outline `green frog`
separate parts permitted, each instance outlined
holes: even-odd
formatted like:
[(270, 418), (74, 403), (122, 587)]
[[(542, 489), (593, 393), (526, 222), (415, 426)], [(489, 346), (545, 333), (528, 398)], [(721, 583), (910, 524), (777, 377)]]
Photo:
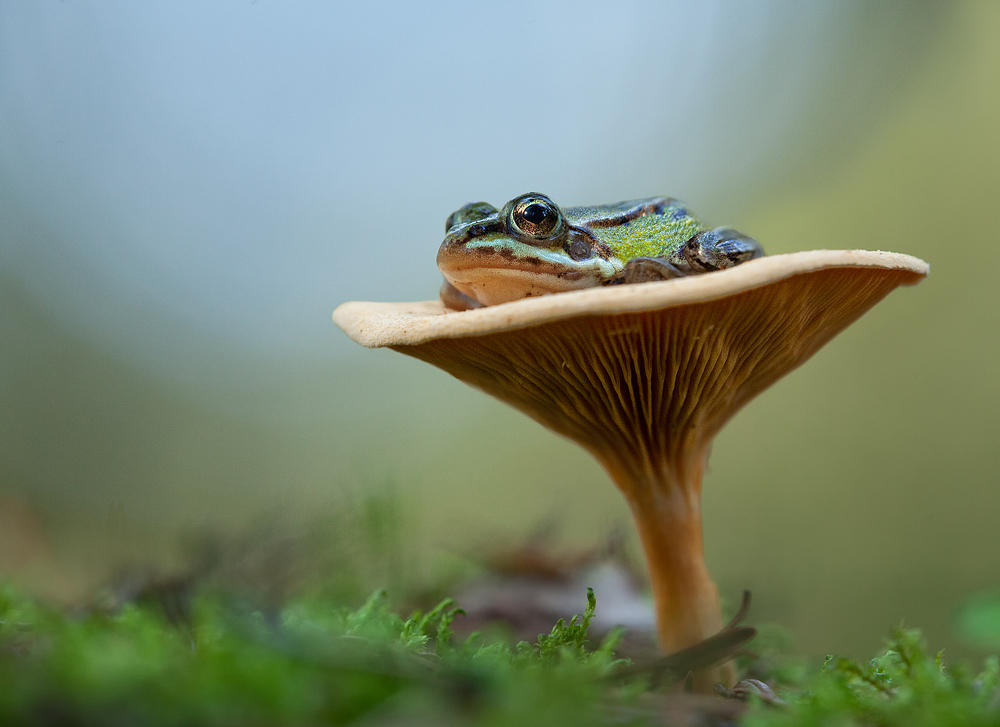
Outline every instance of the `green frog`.
[(445, 280), (440, 297), (449, 308), (462, 310), (507, 302), (533, 296), (595, 286), (656, 281), (728, 268), (764, 254), (758, 242), (734, 229), (721, 227), (708, 229), (687, 211), (685, 204), (665, 196), (603, 205), (561, 208), (542, 193), (526, 193), (509, 201), (499, 210), (485, 202), (469, 203), (451, 214), (446, 221), (446, 235), (436, 258)]

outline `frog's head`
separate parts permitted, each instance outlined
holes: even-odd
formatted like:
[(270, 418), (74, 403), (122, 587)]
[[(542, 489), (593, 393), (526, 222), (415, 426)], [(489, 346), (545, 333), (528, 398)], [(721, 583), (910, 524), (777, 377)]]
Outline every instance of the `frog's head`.
[(491, 305), (533, 296), (596, 285), (612, 276), (618, 269), (611, 249), (584, 228), (570, 224), (562, 210), (544, 194), (528, 193), (511, 200), (499, 210), (484, 202), (468, 204), (451, 214), (446, 223), (446, 236), (437, 254), (437, 263), (447, 281), (464, 294), (484, 305)]

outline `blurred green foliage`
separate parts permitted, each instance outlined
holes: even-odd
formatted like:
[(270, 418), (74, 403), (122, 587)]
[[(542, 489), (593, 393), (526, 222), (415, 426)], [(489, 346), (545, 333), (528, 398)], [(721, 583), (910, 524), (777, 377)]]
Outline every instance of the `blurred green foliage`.
[(993, 650), (1000, 649), (1000, 591), (992, 590), (975, 594), (960, 605), (955, 619), (957, 633), (968, 644), (974, 644)]
[[(449, 626), (462, 612), (447, 599), (428, 612), (402, 617), (392, 610), (383, 591), (353, 610), (316, 598), (295, 599), (276, 608), (257, 608), (237, 599), (203, 593), (192, 598), (188, 617), (172, 621), (159, 603), (133, 603), (66, 613), (3, 588), (0, 597), (0, 722), (11, 724), (125, 725), (428, 724), (511, 726), (538, 724), (606, 725), (611, 724), (728, 724), (745, 709), (737, 700), (687, 698), (673, 683), (659, 684), (613, 654), (620, 632), (595, 645), (588, 642), (588, 628), (597, 603), (591, 591), (584, 614), (558, 623), (534, 642), (509, 643), (476, 634), (456, 643)], [(769, 679), (777, 694), (765, 702), (753, 696), (741, 723), (754, 727), (793, 725), (881, 725), (888, 726), (991, 725), (1000, 720), (1000, 662), (992, 656), (981, 673), (944, 665), (941, 655), (928, 652), (918, 630), (896, 629), (881, 654), (864, 664), (830, 656), (821, 669), (797, 673), (790, 684), (781, 675), (792, 673), (775, 661), (767, 674), (756, 659), (755, 675)]]
[(786, 710), (758, 707), (742, 722), (749, 727), (843, 725), (906, 725), (912, 727), (995, 725), (1000, 719), (1000, 662), (995, 656), (988, 659), (982, 671), (975, 672), (964, 666), (949, 667), (945, 665), (942, 653), (929, 653), (920, 630), (897, 628), (892, 633), (883, 652), (868, 662), (860, 664), (848, 659), (829, 657), (822, 670), (811, 678), (800, 695), (791, 696)]
[(595, 608), (592, 593), (586, 614), (558, 624), (534, 644), (493, 642), (474, 636), (453, 644), (449, 624), (461, 612), (446, 601), (430, 611), (402, 617), (392, 612), (382, 591), (354, 610), (314, 600), (299, 600), (273, 611), (254, 610), (208, 596), (194, 599), (190, 620), (171, 624), (156, 606), (127, 604), (113, 611), (66, 615), (5, 590), (0, 593), (0, 721), (6, 723), (191, 725), (208, 724), (340, 724), (418, 719), (418, 723), (516, 725), (541, 721), (546, 714), (581, 724), (603, 724), (606, 710), (635, 700), (634, 691), (612, 688), (604, 679), (616, 666), (611, 639), (594, 649), (587, 646), (587, 626)]

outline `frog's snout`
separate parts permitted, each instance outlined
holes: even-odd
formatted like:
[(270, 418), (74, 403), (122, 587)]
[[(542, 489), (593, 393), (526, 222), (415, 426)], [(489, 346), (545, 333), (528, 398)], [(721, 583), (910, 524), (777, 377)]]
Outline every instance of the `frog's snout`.
[(451, 271), (472, 265), (476, 254), (467, 247), (467, 243), (486, 234), (486, 228), (478, 222), (464, 225), (448, 233), (439, 247), (436, 259), (438, 267), (447, 275)]

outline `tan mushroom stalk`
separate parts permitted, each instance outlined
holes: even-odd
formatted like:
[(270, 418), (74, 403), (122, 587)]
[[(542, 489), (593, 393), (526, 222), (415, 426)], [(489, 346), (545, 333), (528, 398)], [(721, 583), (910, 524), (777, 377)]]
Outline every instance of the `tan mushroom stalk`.
[[(668, 653), (696, 644), (722, 627), (717, 590), (704, 563), (700, 503), (702, 477), (713, 436), (742, 405), (793, 369), (900, 284), (915, 284), (929, 272), (925, 262), (909, 256), (879, 252), (822, 250), (761, 258), (724, 271), (661, 282), (587, 289), (461, 312), (447, 312), (440, 303), (346, 303), (334, 311), (334, 320), (356, 341), (369, 347), (386, 346), (428, 362), (510, 404), (589, 450), (609, 473), (631, 507), (646, 554), (657, 613), (661, 646)], [(703, 689), (732, 675), (723, 668), (696, 675), (696, 686)]]

